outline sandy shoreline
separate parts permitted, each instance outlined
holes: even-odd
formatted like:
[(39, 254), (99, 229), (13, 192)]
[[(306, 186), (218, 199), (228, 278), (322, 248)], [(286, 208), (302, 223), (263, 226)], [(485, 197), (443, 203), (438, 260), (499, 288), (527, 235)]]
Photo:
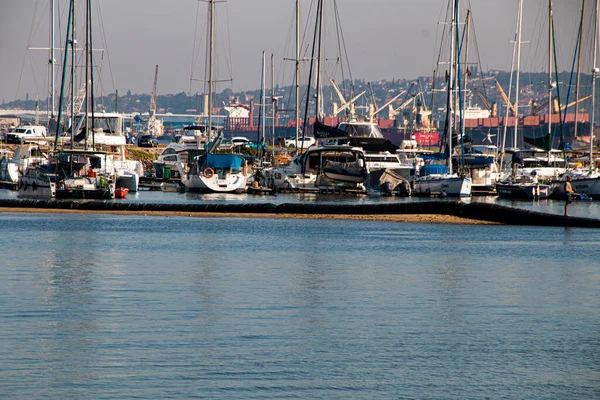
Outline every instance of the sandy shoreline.
[(396, 214), (390, 215), (370, 214), (362, 215), (340, 214), (301, 214), (279, 213), (237, 213), (203, 212), (159, 211), (132, 211), (110, 210), (47, 209), (43, 208), (8, 207), (0, 207), (0, 212), (25, 213), (45, 213), (96, 214), (163, 216), (218, 218), (269, 218), (302, 219), (325, 219), (348, 220), (383, 221), (411, 223), (450, 224), (493, 225), (498, 223), (486, 221), (470, 219), (447, 215), (433, 214)]

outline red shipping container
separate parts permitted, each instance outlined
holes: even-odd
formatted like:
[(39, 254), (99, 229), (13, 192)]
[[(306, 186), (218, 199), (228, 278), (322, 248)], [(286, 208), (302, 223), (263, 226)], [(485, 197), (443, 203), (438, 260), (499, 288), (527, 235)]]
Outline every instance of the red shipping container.
[(476, 128), (479, 126), (478, 121), (477, 119), (468, 119), (464, 120), (464, 126), (467, 128)]
[(504, 126), (514, 127), (515, 125), (516, 117), (510, 117), (506, 118), (502, 118), (503, 121), (501, 125)]

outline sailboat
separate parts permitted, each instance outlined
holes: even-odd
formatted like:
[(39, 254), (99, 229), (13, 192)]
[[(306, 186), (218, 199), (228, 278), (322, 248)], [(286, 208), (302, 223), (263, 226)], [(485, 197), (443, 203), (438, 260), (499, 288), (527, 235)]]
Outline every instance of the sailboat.
[[(85, 52), (86, 56), (85, 89), (85, 97), (86, 111), (82, 119), (81, 133), (75, 131), (75, 122), (74, 101), (71, 101), (71, 140), (68, 148), (58, 149), (59, 138), (63, 134), (58, 130), (54, 144), (54, 153), (47, 164), (32, 168), (28, 168), (23, 175), (18, 192), (18, 197), (53, 198), (113, 199), (115, 195), (115, 171), (110, 165), (108, 152), (95, 150), (94, 135), (96, 124), (93, 101), (93, 76), (91, 42), (92, 35), (91, 24), (92, 7), (91, 0), (87, 0), (85, 4), (86, 15)], [(60, 131), (62, 127), (61, 122), (63, 115), (64, 93), (68, 78), (67, 74), (69, 58), (69, 46), (71, 51), (71, 96), (74, 96), (74, 79), (76, 42), (75, 23), (75, 1), (71, 0), (69, 4), (69, 13), (67, 23), (62, 79), (58, 111), (57, 126)], [(84, 142), (84, 148), (78, 148), (74, 146), (75, 141)], [(91, 131), (91, 138), (87, 137)], [(91, 139), (91, 146), (87, 142)]]
[(552, 102), (553, 92), (556, 86), (553, 76), (553, 13), (552, 0), (548, 1), (549, 18), (548, 41), (548, 139), (547, 148), (543, 149), (534, 147), (526, 148), (517, 148), (519, 77), (521, 33), (523, 0), (520, 0), (518, 18), (516, 39), (515, 44), (517, 51), (517, 70), (515, 110), (515, 124), (513, 144), (514, 149), (506, 149), (507, 153), (512, 154), (512, 170), (508, 176), (496, 185), (496, 189), (500, 197), (511, 198), (519, 198), (542, 199), (550, 197), (554, 194), (553, 186), (558, 185), (552, 182), (565, 173), (566, 160), (560, 155), (561, 151), (552, 148)]
[(590, 131), (589, 166), (588, 170), (570, 170), (566, 172), (561, 180), (554, 182), (554, 191), (556, 196), (561, 197), (565, 196), (564, 189), (564, 182), (568, 176), (572, 178), (571, 184), (576, 193), (585, 195), (592, 198), (600, 196), (600, 174), (595, 166), (593, 146), (594, 144), (594, 129), (596, 100), (596, 78), (600, 72), (600, 68), (598, 67), (597, 60), (600, 30), (600, 0), (596, 0), (595, 7), (595, 19), (593, 47), (593, 64), (591, 80), (592, 92), (592, 105)]
[(471, 193), (472, 180), (462, 172), (458, 174), (453, 172), (452, 163), (452, 154), (453, 150), (452, 141), (453, 134), (457, 131), (456, 126), (457, 117), (453, 119), (454, 111), (462, 107), (462, 102), (458, 103), (456, 94), (459, 90), (460, 54), (458, 50), (458, 20), (459, 0), (452, 0), (452, 20), (450, 30), (451, 49), (450, 54), (450, 69), (448, 83), (448, 92), (446, 108), (446, 130), (445, 135), (446, 139), (445, 152), (438, 155), (446, 160), (446, 164), (436, 163), (425, 164), (420, 168), (418, 176), (414, 180), (414, 186), (413, 195), (442, 195), (464, 197), (469, 197)]
[[(246, 186), (248, 174), (246, 160), (238, 154), (223, 154), (215, 153), (223, 137), (221, 132), (214, 140), (206, 145), (207, 149), (201, 148), (199, 136), (196, 151), (191, 153), (188, 163), (180, 162), (176, 163), (181, 177), (181, 182), (189, 192), (207, 192), (230, 193), (243, 192)], [(218, 0), (208, 0), (209, 25), (208, 30), (208, 76), (207, 117), (208, 123), (204, 132), (213, 133), (212, 117), (212, 108), (213, 86), (214, 82), (213, 73), (215, 14), (215, 4)]]
[[(310, 146), (305, 150), (301, 144), (299, 153), (286, 165), (264, 169), (256, 173), (262, 185), (272, 187), (277, 190), (322, 191), (348, 191), (365, 192), (364, 183), (368, 173), (364, 149), (346, 144), (320, 144)], [(315, 138), (338, 137), (348, 137), (347, 133), (336, 128), (324, 125), (319, 119), (322, 115), (322, 94), (320, 88), (321, 69), (323, 57), (322, 53), (323, 17), (324, 0), (318, 0), (316, 10), (315, 28), (308, 87), (310, 88), (314, 78), (316, 82), (315, 97), (315, 122), (312, 127)], [(309, 104), (311, 96), (307, 94), (306, 100), (304, 121), (308, 121)], [(298, 18), (298, 1), (296, 8)], [(306, 132), (304, 128), (302, 140)], [(297, 41), (299, 36), (297, 32)]]

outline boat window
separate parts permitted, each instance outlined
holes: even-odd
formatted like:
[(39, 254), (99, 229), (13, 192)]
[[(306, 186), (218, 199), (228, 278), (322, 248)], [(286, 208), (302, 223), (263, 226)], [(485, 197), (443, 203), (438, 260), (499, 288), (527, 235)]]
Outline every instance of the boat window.
[(90, 157), (90, 164), (91, 168), (96, 169), (101, 168), (102, 165), (101, 158), (97, 157)]

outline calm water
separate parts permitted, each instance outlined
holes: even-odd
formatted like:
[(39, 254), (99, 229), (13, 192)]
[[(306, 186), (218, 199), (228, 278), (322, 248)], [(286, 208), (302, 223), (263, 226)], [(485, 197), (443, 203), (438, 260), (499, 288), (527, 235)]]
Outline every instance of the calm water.
[(127, 398), (300, 399), (598, 399), (600, 390), (600, 231), (562, 228), (410, 224), (351, 221), (147, 217), (0, 213), (0, 233), (3, 239), (0, 274), (0, 398), (113, 399)]

